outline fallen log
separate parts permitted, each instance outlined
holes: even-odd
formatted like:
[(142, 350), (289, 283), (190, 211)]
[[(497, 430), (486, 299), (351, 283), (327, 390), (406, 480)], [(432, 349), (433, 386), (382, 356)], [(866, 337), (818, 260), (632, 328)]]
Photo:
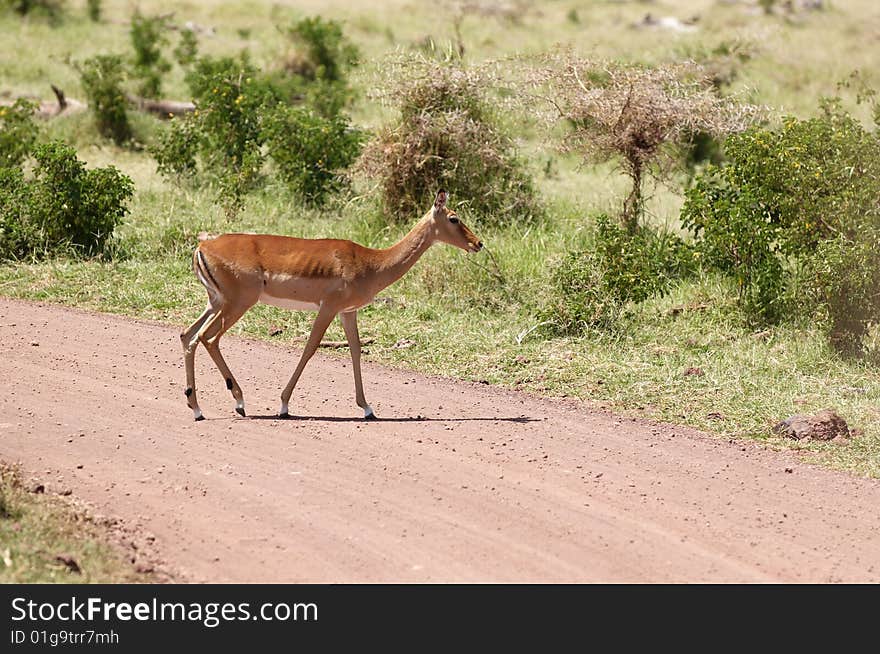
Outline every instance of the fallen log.
[[(195, 110), (195, 105), (191, 102), (168, 100), (153, 100), (129, 94), (126, 98), (129, 104), (138, 110), (151, 113), (162, 119), (169, 119), (175, 116), (188, 114)], [(39, 101), (35, 113), (39, 118), (47, 119), (71, 115), (82, 112), (88, 109), (88, 104), (79, 100), (67, 97), (63, 90), (54, 85), (50, 85), (55, 95), (55, 101)], [(10, 96), (0, 98), (0, 106), (12, 106), (17, 98)], [(19, 96), (34, 100), (38, 99), (25, 96)]]
[(126, 96), (129, 103), (133, 105), (138, 109), (153, 114), (162, 119), (169, 119), (179, 115), (184, 115), (195, 111), (195, 106), (192, 102), (188, 102), (168, 100), (153, 100), (129, 94)]
[[(27, 96), (19, 96), (31, 100), (37, 101), (38, 105), (34, 113), (38, 117), (42, 119), (48, 119), (64, 115), (72, 115), (86, 110), (87, 104), (74, 99), (67, 98), (62, 90), (51, 84), (51, 86), (56, 98), (55, 102), (51, 101), (40, 101), (35, 98)], [(12, 106), (18, 98), (9, 96), (0, 99), (0, 106)]]

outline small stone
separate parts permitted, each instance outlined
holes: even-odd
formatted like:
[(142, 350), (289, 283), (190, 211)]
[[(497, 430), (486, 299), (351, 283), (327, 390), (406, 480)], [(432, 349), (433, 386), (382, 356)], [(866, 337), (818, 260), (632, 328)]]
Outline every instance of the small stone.
[(72, 555), (66, 554), (59, 554), (55, 556), (55, 561), (59, 562), (65, 565), (70, 572), (79, 574), (82, 572), (80, 567), (78, 563)]
[(689, 367), (684, 372), (683, 376), (700, 376), (700, 377), (705, 375), (704, 371), (699, 367)]
[(841, 416), (831, 409), (826, 409), (812, 415), (796, 414), (774, 425), (773, 431), (779, 435), (797, 440), (805, 439), (826, 441), (838, 438), (846, 438), (850, 436), (850, 431), (846, 422)]

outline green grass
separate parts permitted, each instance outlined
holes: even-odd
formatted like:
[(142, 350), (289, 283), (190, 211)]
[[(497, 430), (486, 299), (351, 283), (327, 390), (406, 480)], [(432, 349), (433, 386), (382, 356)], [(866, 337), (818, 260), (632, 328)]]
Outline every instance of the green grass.
[[(753, 437), (772, 447), (801, 448), (811, 460), (880, 478), (880, 375), (872, 364), (841, 360), (827, 345), (821, 331), (806, 319), (756, 334), (746, 326), (734, 307), (732, 288), (708, 275), (678, 285), (669, 295), (636, 308), (631, 319), (617, 333), (595, 333), (579, 338), (549, 338), (534, 316), (548, 292), (551, 270), (567, 248), (586, 243), (591, 214), (620, 209), (628, 182), (613, 165), (583, 166), (574, 156), (558, 154), (532, 120), (511, 115), (519, 143), (549, 209), (546, 224), (492, 230), (470, 223), (487, 245), (487, 253), (471, 257), (442, 246), (433, 249), (403, 280), (382, 294), (387, 299), (364, 310), (360, 321), (363, 338), (375, 338), (367, 357), (386, 364), (497, 384), (545, 395), (577, 397), (645, 417), (692, 425), (723, 437)], [(793, 21), (747, 13), (745, 8), (704, 0), (657, 4), (559, 1), (543, 3), (515, 18), (466, 16), (461, 27), (468, 61), (542, 52), (561, 44), (592, 55), (647, 62), (670, 61), (737, 37), (753, 43), (753, 58), (744, 64), (732, 90), (780, 112), (804, 116), (815, 112), (819, 96), (837, 93), (837, 83), (858, 68), (877, 85), (873, 40), (880, 26), (880, 7), (870, 0), (831, 3), (829, 11), (803, 14)], [(342, 237), (377, 247), (389, 245), (407, 229), (382, 223), (369, 180), (359, 182), (358, 195), (319, 212), (303, 209), (284, 191), (273, 187), (252, 197), (236, 222), (227, 222), (210, 189), (177, 190), (160, 178), (148, 154), (100, 142), (87, 114), (48, 124), (48, 135), (70, 139), (90, 165), (114, 164), (134, 179), (137, 189), (129, 219), (117, 232), (118, 260), (0, 265), (0, 294), (158, 320), (184, 327), (198, 315), (206, 298), (188, 267), (198, 231), (259, 231), (310, 237)], [(449, 10), (407, 1), (380, 3), (307, 0), (295, 8), (251, 2), (176, 2), (175, 19), (216, 27), (215, 37), (200, 37), (201, 53), (227, 53), (247, 47), (260, 67), (278, 66), (286, 46), (277, 27), (314, 13), (345, 20), (348, 33), (365, 55), (355, 81), (361, 91), (353, 116), (362, 127), (377, 127), (392, 114), (370, 96), (381, 77), (384, 57), (430, 35), (443, 47), (453, 36)], [(69, 17), (58, 27), (0, 14), (0, 30), (13, 37), (0, 41), (0, 77), (3, 89), (49, 97), (48, 81), (61, 85), (72, 97), (82, 97), (77, 75), (66, 59), (82, 60), (96, 53), (129, 52), (127, 2), (105, 2), (104, 22), (96, 26), (85, 19), (84, 3), (69, 2)], [(828, 407), (836, 408), (862, 434), (845, 444), (797, 444), (771, 436), (771, 425), (789, 415)], [(272, 340), (290, 342), (307, 334), (313, 315), (258, 306), (231, 332), (269, 339), (269, 327), (282, 326), (285, 332)], [(651, 188), (648, 209), (652, 222), (676, 228), (682, 190), (673, 184)], [(700, 16), (699, 30), (691, 35), (629, 29), (648, 10), (657, 15)], [(182, 72), (175, 68), (164, 84), (168, 98), (186, 98)], [(147, 142), (159, 127), (155, 120), (137, 116), (134, 130)], [(164, 3), (148, 0), (138, 4), (146, 15), (168, 10)], [(683, 375), (688, 367), (701, 367), (704, 376)], [(402, 338), (416, 342), (411, 348), (394, 347)], [(344, 338), (336, 323), (327, 338)], [(855, 106), (852, 92), (844, 90), (847, 107)], [(566, 19), (577, 8), (579, 24)]]
[[(757, 333), (746, 328), (734, 306), (733, 293), (723, 282), (709, 277), (681, 284), (666, 297), (637, 306), (631, 319), (616, 333), (596, 333), (580, 338), (547, 338), (533, 314), (546, 283), (547, 262), (559, 246), (549, 225), (521, 234), (511, 230), (483, 237), (496, 257), (506, 284), (500, 283), (488, 257), (466, 256), (441, 245), (429, 252), (410, 274), (379, 297), (384, 299), (361, 311), (361, 337), (374, 339), (365, 357), (384, 364), (510, 387), (543, 395), (576, 397), (644, 417), (691, 425), (725, 437), (756, 437), (775, 447), (795, 447), (809, 452), (810, 459), (880, 478), (880, 382), (874, 365), (843, 360), (828, 347), (823, 333), (816, 328), (785, 326)], [(189, 270), (189, 250), (168, 257), (110, 263), (57, 261), (52, 263), (0, 267), (0, 294), (53, 302), (186, 326), (204, 306), (204, 292)], [(793, 413), (813, 411), (832, 406), (864, 433), (845, 444), (795, 444), (771, 436), (771, 425)], [(307, 335), (314, 315), (258, 305), (229, 332), (290, 344), (293, 365), (299, 340)], [(263, 225), (267, 231), (332, 235), (333, 231), (319, 219), (306, 222), (301, 217), (282, 228), (275, 220)], [(356, 219), (338, 218), (339, 234), (357, 230)], [(326, 336), (331, 340), (345, 340), (336, 322)], [(704, 376), (683, 375), (690, 366), (702, 368)], [(404, 338), (416, 343), (408, 348), (395, 347)], [(269, 337), (274, 326), (284, 330), (280, 336)], [(260, 229), (259, 221), (242, 226)]]
[[(0, 583), (113, 583), (149, 581), (154, 577), (135, 572), (133, 567), (117, 549), (107, 544), (107, 534), (82, 511), (59, 497), (28, 492), (17, 469), (0, 464)], [(72, 558), (80, 570), (74, 572), (65, 563), (58, 560), (59, 556)]]

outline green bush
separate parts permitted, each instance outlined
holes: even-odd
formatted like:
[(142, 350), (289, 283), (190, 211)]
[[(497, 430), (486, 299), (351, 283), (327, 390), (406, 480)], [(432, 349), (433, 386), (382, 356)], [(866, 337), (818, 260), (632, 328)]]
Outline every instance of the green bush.
[(128, 212), (127, 203), (133, 195), (133, 182), (114, 167), (87, 169), (72, 147), (60, 142), (51, 142), (37, 147), (34, 152), (36, 163), (31, 180), (24, 177), (20, 168), (3, 169), (0, 196), (0, 258), (40, 257), (61, 252), (69, 252), (79, 256), (90, 256), (107, 253), (108, 241), (117, 225)]
[(101, 18), (102, 6), (102, 0), (87, 0), (86, 4), (87, 6), (87, 13), (91, 21), (95, 22), (99, 22)]
[(880, 223), (875, 215), (873, 222), (851, 236), (839, 235), (820, 244), (814, 254), (805, 262), (794, 299), (795, 305), (809, 313), (812, 321), (818, 318), (828, 325), (830, 341), (837, 350), (848, 355), (860, 355), (871, 324), (880, 324)]
[(14, 11), (22, 16), (38, 15), (39, 14), (45, 15), (53, 23), (57, 23), (60, 19), (64, 10), (65, 0), (5, 0), (5, 4)]
[(552, 324), (552, 331), (562, 334), (582, 334), (595, 329), (611, 329), (617, 327), (629, 306), (666, 293), (673, 282), (692, 273), (697, 265), (693, 250), (678, 237), (670, 232), (640, 225), (633, 234), (605, 215), (599, 215), (591, 246), (585, 249), (568, 252), (552, 275), (553, 292), (548, 303), (542, 311), (542, 319)]
[(287, 56), (282, 72), (273, 76), (274, 83), (286, 98), (288, 102), (297, 103), (304, 101), (328, 118), (337, 115), (353, 99), (353, 92), (348, 82), (349, 73), (358, 63), (359, 51), (344, 35), (341, 24), (333, 20), (327, 20), (318, 16), (303, 18), (287, 30), (287, 36), (293, 42), (294, 51)]
[(95, 117), (97, 129), (101, 135), (119, 144), (125, 143), (131, 139), (132, 132), (126, 108), (126, 99), (122, 86), (126, 76), (122, 58), (116, 55), (99, 55), (86, 60), (80, 70), (81, 82), (89, 103), (90, 108)]
[(140, 81), (138, 92), (143, 96), (151, 98), (158, 98), (161, 94), (161, 88), (162, 76), (171, 69), (171, 64), (162, 54), (162, 47), (168, 43), (167, 34), (167, 19), (161, 16), (148, 17), (135, 10), (131, 22), (130, 35), (134, 51), (134, 74)]
[(198, 52), (198, 41), (195, 33), (192, 29), (185, 28), (180, 31), (180, 36), (179, 41), (173, 52), (175, 58), (178, 64), (182, 67), (187, 67), (193, 64), (196, 60)]
[(279, 178), (307, 203), (322, 204), (330, 193), (337, 191), (343, 186), (344, 172), (359, 154), (363, 137), (342, 114), (327, 118), (309, 107), (290, 107), (271, 80), (262, 75), (245, 59), (200, 58), (186, 77), (198, 109), (194, 113), (174, 121), (159, 139), (153, 151), (161, 173), (169, 177), (198, 179), (205, 176), (218, 182), (221, 199), (230, 218), (239, 211), (248, 192), (259, 186), (263, 179), (262, 169), (267, 155), (271, 158)]
[(300, 46), (305, 65), (301, 73), (306, 77), (334, 82), (345, 82), (350, 69), (357, 64), (359, 53), (356, 47), (345, 38), (340, 23), (317, 16), (303, 19), (296, 23), (289, 31), (289, 36)]
[(783, 315), (786, 290), (786, 277), (782, 259), (778, 254), (780, 243), (777, 237), (779, 229), (764, 208), (753, 187), (736, 185), (734, 165), (721, 168), (710, 166), (687, 192), (682, 214), (683, 225), (693, 233), (700, 255), (708, 268), (719, 270), (733, 277), (736, 282), (739, 302), (749, 320), (758, 323), (773, 323)]
[(195, 112), (172, 122), (169, 128), (159, 139), (153, 151), (160, 172), (168, 176), (192, 175), (198, 172), (197, 161), (201, 161), (201, 172), (213, 179), (219, 187), (219, 196), (228, 216), (232, 217), (242, 208), (246, 193), (260, 185), (264, 156), (262, 150), (264, 139), (261, 122), (265, 107), (274, 105), (276, 101), (270, 88), (246, 59), (204, 57), (198, 60), (186, 77), (197, 108)]
[(24, 177), (23, 171), (17, 167), (0, 167), (0, 260), (19, 259), (29, 256), (35, 251), (37, 242), (35, 230), (29, 219), (29, 187)]
[(198, 109), (191, 119), (184, 117), (178, 117), (171, 123), (170, 127), (161, 133), (152, 149), (152, 153), (156, 160), (158, 172), (167, 178), (180, 182), (183, 178), (194, 178), (198, 171), (197, 159), (199, 154), (200, 140), (198, 115)]
[[(734, 276), (740, 290), (740, 302), (747, 316), (755, 322), (772, 323), (783, 319), (792, 300), (800, 291), (795, 282), (806, 277), (796, 274), (805, 267), (811, 270), (813, 285), (809, 295), (818, 301), (822, 296), (833, 330), (842, 329), (853, 316), (870, 316), (872, 308), (856, 309), (849, 301), (865, 303), (870, 298), (859, 290), (845, 302), (829, 302), (834, 288), (846, 287), (844, 277), (853, 275), (854, 290), (863, 284), (856, 280), (862, 273), (848, 267), (851, 261), (870, 262), (859, 253), (864, 253), (863, 235), (872, 233), (880, 212), (880, 138), (842, 110), (838, 101), (824, 102), (822, 115), (808, 120), (786, 119), (779, 128), (752, 129), (728, 139), (725, 147), (728, 164), (708, 167), (687, 193), (681, 220), (692, 233), (706, 264)], [(861, 326), (852, 332), (855, 339), (866, 329), (863, 318), (856, 319)], [(820, 289), (824, 279), (829, 285), (825, 292)]]
[(36, 103), (23, 99), (17, 99), (13, 105), (0, 107), (0, 168), (9, 166), (14, 167), (20, 165), (29, 154), (39, 134), (39, 129), (34, 119), (34, 113), (37, 107)]
[(367, 147), (361, 165), (365, 172), (380, 183), (386, 212), (393, 218), (407, 221), (424, 210), (425, 198), (433, 195), (438, 187), (446, 188), (486, 223), (500, 224), (527, 221), (543, 214), (535, 190), (524, 164), (516, 155), (513, 141), (501, 126), (501, 120), (486, 96), (488, 80), (479, 73), (441, 64), (426, 63), (403, 73), (388, 94), (399, 109), (399, 117), (394, 123), (383, 128)]
[(320, 205), (326, 200), (327, 195), (340, 189), (344, 182), (343, 172), (348, 169), (360, 153), (363, 136), (362, 132), (352, 128), (346, 118), (339, 116), (327, 119), (304, 107), (277, 107), (266, 120), (265, 132), (269, 155), (273, 161), (280, 177), (292, 190), (310, 204)]

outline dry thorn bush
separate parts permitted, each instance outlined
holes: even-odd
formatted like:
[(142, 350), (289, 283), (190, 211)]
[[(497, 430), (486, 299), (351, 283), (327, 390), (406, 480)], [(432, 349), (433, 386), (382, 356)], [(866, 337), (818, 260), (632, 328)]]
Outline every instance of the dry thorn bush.
[(572, 54), (547, 55), (531, 76), (532, 92), (546, 100), (550, 108), (547, 117), (553, 125), (562, 117), (570, 127), (564, 138), (563, 149), (581, 153), (588, 161), (597, 162), (619, 158), (625, 173), (632, 181), (632, 189), (624, 203), (621, 218), (623, 224), (631, 232), (635, 231), (643, 211), (643, 179), (649, 173), (667, 179), (671, 165), (680, 161), (679, 147), (687, 145), (695, 134), (703, 133), (718, 137), (742, 130), (752, 123), (758, 111), (756, 107), (720, 97), (706, 71), (692, 62), (668, 64), (650, 67), (584, 59)]
[(360, 161), (361, 170), (379, 182), (386, 211), (392, 217), (407, 219), (422, 210), (426, 197), (430, 197), (440, 187), (446, 188), (470, 210), (490, 222), (501, 223), (515, 219), (521, 221), (538, 216), (541, 211), (532, 182), (516, 152), (514, 143), (504, 127), (498, 102), (488, 94), (496, 79), (491, 67), (467, 68), (454, 63), (442, 63), (419, 58), (408, 58), (394, 62), (378, 96), (399, 111), (398, 118), (382, 128), (367, 147)]

